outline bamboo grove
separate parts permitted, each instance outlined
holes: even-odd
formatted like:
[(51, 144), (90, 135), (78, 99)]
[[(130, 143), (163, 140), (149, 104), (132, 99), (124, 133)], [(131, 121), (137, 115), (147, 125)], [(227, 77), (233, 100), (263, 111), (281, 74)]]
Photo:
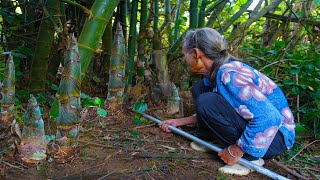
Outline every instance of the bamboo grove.
[[(320, 84), (320, 41), (320, 2), (316, 0), (203, 0), (93, 0), (86, 1), (82, 0), (37, 0), (20, 1), (2, 0), (0, 5), (1, 37), (1, 50), (0, 75), (2, 83), (1, 116), (1, 129), (13, 126), (18, 129), (16, 121), (23, 127), (19, 150), (25, 160), (32, 163), (45, 157), (45, 138), (43, 121), (54, 121), (56, 126), (54, 145), (50, 152), (52, 157), (63, 163), (69, 160), (76, 152), (81, 115), (81, 92), (94, 96), (99, 91), (107, 106), (118, 107), (127, 102), (131, 93), (138, 97), (134, 100), (149, 100), (156, 104), (161, 98), (166, 100), (168, 111), (174, 114), (183, 112), (179, 94), (190, 90), (193, 81), (200, 77), (190, 76), (181, 60), (182, 56), (181, 49), (183, 38), (189, 29), (211, 27), (223, 34), (229, 45), (228, 50), (249, 64), (253, 64), (266, 74), (274, 79), (284, 90), (292, 108), (295, 112), (296, 122), (311, 127), (314, 136), (319, 136)], [(50, 118), (42, 120), (38, 104), (44, 109), (44, 113), (50, 112)], [(28, 114), (22, 119), (22, 107), (27, 105), (29, 99)], [(29, 152), (26, 144), (36, 146), (36, 152)], [(62, 149), (66, 154), (58, 153)], [(37, 144), (33, 138), (37, 138)]]

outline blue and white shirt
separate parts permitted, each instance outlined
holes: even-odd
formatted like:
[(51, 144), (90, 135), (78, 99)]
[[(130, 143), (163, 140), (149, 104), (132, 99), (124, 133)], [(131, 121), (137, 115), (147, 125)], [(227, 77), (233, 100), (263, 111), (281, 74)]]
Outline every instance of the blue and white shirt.
[[(277, 132), (279, 131), (283, 134), (285, 143), (288, 149), (293, 146), (295, 135), (294, 129), (295, 127), (293, 114), (289, 108), (286, 98), (281, 90), (273, 81), (263, 74), (250, 66), (238, 61), (229, 61), (220, 67), (217, 73), (216, 80), (216, 87), (214, 91), (222, 95), (238, 113), (243, 118), (248, 121), (247, 125), (237, 144), (245, 153), (255, 157), (263, 157), (270, 145)], [(204, 79), (205, 85), (210, 86), (208, 79)]]

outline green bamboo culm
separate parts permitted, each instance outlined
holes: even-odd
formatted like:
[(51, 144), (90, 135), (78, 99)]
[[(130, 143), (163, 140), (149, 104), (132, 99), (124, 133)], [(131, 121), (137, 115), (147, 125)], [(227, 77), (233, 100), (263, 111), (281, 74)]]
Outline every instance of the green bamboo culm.
[(174, 35), (173, 39), (175, 42), (178, 38), (179, 34), (179, 26), (177, 25), (179, 20), (180, 20), (180, 6), (178, 6), (175, 14), (174, 25), (175, 23), (174, 30)]
[(127, 61), (126, 68), (128, 78), (127, 82), (127, 86), (130, 87), (132, 83), (133, 79), (134, 62), (135, 52), (136, 54), (137, 36), (137, 28), (136, 30), (137, 18), (138, 0), (133, 0), (132, 3), (131, 13), (130, 22), (129, 37), (128, 48), (129, 60)]
[(44, 17), (49, 16), (42, 20), (40, 24), (35, 50), (30, 70), (30, 74), (28, 87), (29, 93), (38, 94), (36, 93), (45, 92), (46, 82), (46, 78), (45, 74), (47, 74), (48, 66), (49, 59), (51, 50), (53, 44), (55, 29), (54, 21), (52, 17), (54, 15), (60, 15), (60, 0), (47, 0), (44, 6), (49, 14), (44, 13)]
[(190, 21), (189, 28), (197, 28), (198, 26), (198, 0), (190, 0), (190, 7), (189, 11), (190, 15)]
[(125, 84), (126, 84), (125, 73), (125, 63), (127, 58), (126, 55), (125, 39), (124, 38), (122, 28), (120, 23), (118, 21), (117, 25), (117, 29), (116, 32), (114, 36), (113, 44), (114, 50), (113, 48), (111, 58), (110, 60), (109, 77), (108, 88), (107, 101), (111, 107), (118, 107), (123, 103), (123, 99)]
[[(81, 72), (81, 67), (77, 43), (75, 38), (73, 34), (69, 34), (69, 43), (66, 48), (65, 58), (64, 62), (64, 69), (60, 83), (60, 87), (59, 88), (60, 92), (59, 101), (59, 112), (58, 116), (56, 120), (57, 128), (54, 151), (59, 151), (54, 154), (55, 160), (60, 163), (64, 163), (74, 156), (74, 153), (77, 146), (78, 137), (81, 106), (80, 102)], [(62, 154), (60, 150), (62, 150)]]
[(125, 42), (127, 42), (127, 14), (128, 14), (127, 10), (128, 12), (127, 8), (127, 4), (126, 0), (121, 0), (119, 4), (120, 12), (120, 20), (122, 27), (123, 34), (124, 36)]
[(92, 18), (86, 20), (86, 21), (79, 37), (79, 41), (78, 43), (79, 47), (79, 51), (81, 59), (81, 74), (82, 78), (81, 79), (83, 78), (90, 63), (91, 59), (96, 51), (99, 45), (99, 43), (102, 37), (109, 20), (113, 14), (114, 10), (117, 6), (120, 0), (96, 0), (92, 6), (91, 10), (92, 12)]
[[(170, 13), (171, 9), (170, 7), (171, 5), (170, 0), (164, 0), (164, 8), (165, 20), (164, 24), (167, 29), (171, 29), (171, 11)], [(168, 42), (170, 46), (173, 42), (173, 39), (171, 37), (172, 32), (168, 31), (167, 30)]]
[(43, 121), (41, 112), (39, 106), (38, 106), (36, 98), (31, 94), (28, 103), (27, 111), (23, 117), (24, 123), (22, 134), (21, 142), (18, 148), (20, 156), (24, 162), (30, 165), (33, 165), (46, 158), (46, 148), (47, 146), (45, 133), (44, 128), (44, 121)]
[(207, 2), (207, 0), (202, 0), (201, 3), (201, 5), (199, 11), (198, 23), (198, 27), (201, 28), (205, 26), (205, 19), (206, 15), (205, 14), (205, 10)]
[(108, 74), (110, 65), (110, 59), (112, 47), (112, 42), (113, 44), (112, 37), (113, 39), (112, 32), (112, 23), (113, 22), (109, 21), (107, 26), (104, 32), (102, 39), (102, 45), (103, 53), (102, 60), (103, 70), (101, 74), (104, 76), (107, 76), (106, 81), (104, 82), (108, 82), (108, 78), (107, 74)]
[(12, 54), (9, 52), (4, 52), (6, 53), (2, 53), (2, 55), (7, 56), (7, 60), (4, 73), (3, 87), (1, 103), (1, 123), (3, 127), (7, 127), (11, 125), (14, 118), (14, 107), (15, 87), (15, 68)]

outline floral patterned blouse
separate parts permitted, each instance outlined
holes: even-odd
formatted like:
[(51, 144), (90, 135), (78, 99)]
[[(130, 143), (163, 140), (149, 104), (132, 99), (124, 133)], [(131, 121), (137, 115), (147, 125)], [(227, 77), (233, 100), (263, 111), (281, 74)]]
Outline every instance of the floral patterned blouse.
[[(227, 63), (220, 67), (217, 74), (215, 91), (223, 96), (239, 114), (241, 116), (248, 121), (246, 128), (239, 140), (237, 141), (237, 145), (245, 152), (255, 157), (263, 157), (274, 138), (278, 130), (283, 134), (285, 143), (288, 149), (293, 146), (295, 135), (294, 129), (295, 127), (293, 115), (288, 106), (287, 100), (281, 90), (273, 81), (263, 74), (248, 65), (238, 61), (228, 61)], [(209, 85), (207, 78), (204, 84)]]

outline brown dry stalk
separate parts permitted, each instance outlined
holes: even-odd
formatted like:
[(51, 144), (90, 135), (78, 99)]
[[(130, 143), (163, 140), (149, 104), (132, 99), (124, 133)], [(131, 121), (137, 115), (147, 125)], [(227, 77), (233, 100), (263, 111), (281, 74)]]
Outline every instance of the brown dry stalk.
[(291, 170), (291, 169), (287, 167), (283, 164), (273, 159), (270, 161), (272, 162), (276, 165), (285, 170), (289, 173), (301, 179), (305, 180), (309, 179), (299, 174), (294, 170)]

